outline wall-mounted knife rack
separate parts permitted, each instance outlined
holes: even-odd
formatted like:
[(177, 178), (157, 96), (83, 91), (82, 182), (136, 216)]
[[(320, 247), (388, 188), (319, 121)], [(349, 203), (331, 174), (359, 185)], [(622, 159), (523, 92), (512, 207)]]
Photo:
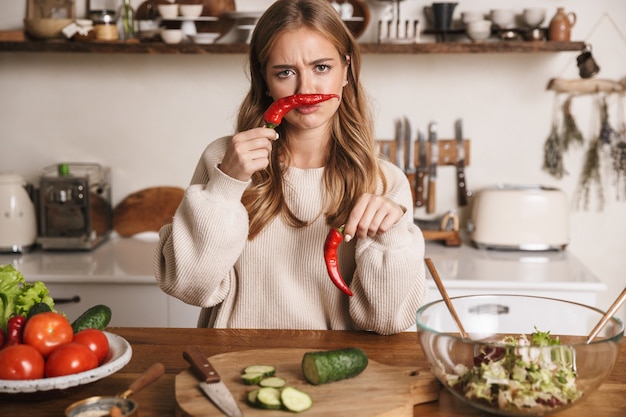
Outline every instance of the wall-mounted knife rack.
[[(438, 139), (439, 153), (439, 160), (438, 165), (457, 165), (457, 154), (456, 141), (453, 139)], [(395, 159), (397, 154), (397, 144), (396, 140), (380, 139), (376, 141), (377, 143), (379, 152), (387, 156), (392, 163), (396, 163)], [(470, 151), (471, 139), (464, 139), (465, 157), (465, 166), (470, 165)], [(415, 145), (415, 154), (413, 159), (416, 167), (419, 167), (419, 144), (416, 140)], [(431, 149), (430, 143), (428, 143), (427, 156), (427, 161), (430, 161)]]
[[(457, 166), (458, 156), (456, 140), (452, 139), (439, 139), (437, 143), (439, 148), (438, 161), (438, 166)], [(452, 230), (445, 230), (440, 228), (439, 230), (430, 230), (422, 227), (422, 230), (425, 240), (430, 240), (443, 241), (446, 246), (461, 246), (460, 233), (458, 229)], [(396, 164), (397, 150), (397, 140), (379, 139), (377, 142), (379, 152), (389, 159), (392, 163)], [(468, 166), (470, 162), (470, 151), (471, 139), (463, 139), (465, 154), (464, 165)], [(419, 168), (419, 142), (415, 141), (415, 152), (413, 159), (416, 168)], [(409, 172), (405, 171), (410, 183), (414, 184), (416, 180), (416, 172)], [(427, 156), (428, 166), (430, 166), (431, 144), (427, 142)], [(414, 206), (416, 202), (415, 187), (411, 187)]]

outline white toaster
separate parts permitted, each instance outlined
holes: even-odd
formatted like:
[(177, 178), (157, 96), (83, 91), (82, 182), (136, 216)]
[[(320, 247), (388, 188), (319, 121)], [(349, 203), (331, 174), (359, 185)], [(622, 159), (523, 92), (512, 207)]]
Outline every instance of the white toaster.
[(564, 192), (558, 189), (537, 185), (498, 185), (480, 190), (475, 195), (468, 225), (471, 240), (479, 248), (510, 250), (526, 250), (530, 251), (559, 250), (565, 249), (569, 241), (569, 203)]

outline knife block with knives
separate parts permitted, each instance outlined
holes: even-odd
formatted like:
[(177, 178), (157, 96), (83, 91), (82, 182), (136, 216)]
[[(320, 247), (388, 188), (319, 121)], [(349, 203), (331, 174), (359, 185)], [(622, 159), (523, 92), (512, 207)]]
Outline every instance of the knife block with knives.
[[(467, 198), (469, 194), (466, 189), (464, 168), (469, 165), (471, 140), (463, 138), (462, 133), (461, 120), (457, 120), (455, 124), (455, 139), (437, 139), (437, 126), (434, 122), (429, 125), (429, 136), (427, 140), (423, 131), (418, 130), (417, 141), (411, 137), (409, 121), (405, 120), (397, 123), (396, 140), (387, 139), (377, 140), (378, 149), (381, 154), (397, 165), (405, 172), (411, 186), (414, 207), (420, 208), (424, 207), (429, 214), (435, 212), (437, 169), (442, 166), (455, 166), (457, 171), (457, 181), (458, 203), (460, 207), (467, 205)], [(441, 221), (429, 222), (422, 224), (418, 222), (426, 240), (442, 240), (448, 246), (459, 246), (461, 243), (458, 218), (455, 213), (449, 211), (442, 216)], [(437, 224), (433, 228), (430, 223)]]

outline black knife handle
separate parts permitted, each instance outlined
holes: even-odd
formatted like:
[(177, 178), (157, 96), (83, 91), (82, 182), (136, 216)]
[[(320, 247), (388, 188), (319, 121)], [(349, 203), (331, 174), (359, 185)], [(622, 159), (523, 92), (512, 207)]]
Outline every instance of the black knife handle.
[(420, 170), (416, 173), (415, 195), (416, 193), (415, 203), (416, 207), (424, 207), (424, 195), (425, 173)]
[(466, 206), (468, 202), (467, 198), (466, 179), (465, 172), (462, 167), (457, 167), (457, 183), (458, 205), (461, 206)]
[(215, 370), (199, 347), (195, 346), (191, 346), (183, 351), (183, 358), (189, 363), (194, 374), (202, 381), (209, 383), (215, 383), (220, 381), (220, 377), (216, 370)]

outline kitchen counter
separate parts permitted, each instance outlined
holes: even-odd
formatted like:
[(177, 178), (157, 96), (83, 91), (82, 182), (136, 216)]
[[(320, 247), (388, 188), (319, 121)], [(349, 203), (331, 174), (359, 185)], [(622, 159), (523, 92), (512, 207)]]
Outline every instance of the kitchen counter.
[[(175, 380), (176, 374), (189, 367), (182, 357), (182, 350), (189, 345), (198, 345), (207, 356), (243, 350), (277, 348), (334, 349), (349, 346), (361, 347), (371, 359), (386, 365), (409, 367), (413, 369), (426, 369), (427, 365), (415, 333), (402, 333), (390, 336), (383, 336), (368, 332), (334, 331), (250, 330), (222, 329), (178, 329), (110, 328), (108, 330), (125, 338), (132, 345), (133, 355), (128, 365), (116, 373), (100, 381), (37, 401), (9, 401), (4, 397), (0, 398), (2, 415), (13, 416), (27, 415), (35, 417), (62, 416), (66, 407), (75, 401), (98, 395), (113, 395), (123, 392), (138, 375), (155, 362), (164, 363), (166, 374), (144, 390), (132, 395), (132, 399), (138, 403), (141, 417), (176, 416)], [(600, 388), (579, 404), (558, 414), (561, 417), (587, 416), (602, 417), (623, 417), (626, 410), (626, 398), (623, 394), (626, 390), (626, 350), (622, 348), (615, 368)], [(489, 416), (462, 403), (442, 388), (437, 401), (414, 406), (412, 415), (440, 417)], [(328, 416), (333, 416), (333, 410), (329, 410)]]
[[(523, 292), (531, 295), (551, 293), (565, 293), (569, 299), (595, 305), (597, 292), (606, 291), (606, 286), (569, 251), (526, 252), (520, 251), (496, 251), (476, 248), (466, 243), (458, 247), (447, 247), (438, 242), (429, 241), (426, 245), (426, 256), (432, 259), (449, 291), (455, 295), (474, 294), (478, 292)], [(76, 251), (60, 252), (37, 250), (23, 254), (0, 254), (0, 264), (12, 264), (23, 273), (28, 280), (39, 280), (49, 283), (83, 283), (156, 284), (151, 270), (157, 239), (157, 233), (144, 233), (132, 238), (122, 238), (115, 235), (92, 251)], [(432, 297), (438, 297), (436, 286), (428, 274), (428, 281)]]
[(40, 280), (46, 283), (83, 283), (156, 284), (152, 269), (153, 260), (158, 237), (157, 233), (142, 233), (130, 238), (122, 238), (114, 233), (107, 241), (90, 251), (45, 251), (38, 248), (23, 254), (0, 254), (0, 264), (12, 264), (30, 281)]

